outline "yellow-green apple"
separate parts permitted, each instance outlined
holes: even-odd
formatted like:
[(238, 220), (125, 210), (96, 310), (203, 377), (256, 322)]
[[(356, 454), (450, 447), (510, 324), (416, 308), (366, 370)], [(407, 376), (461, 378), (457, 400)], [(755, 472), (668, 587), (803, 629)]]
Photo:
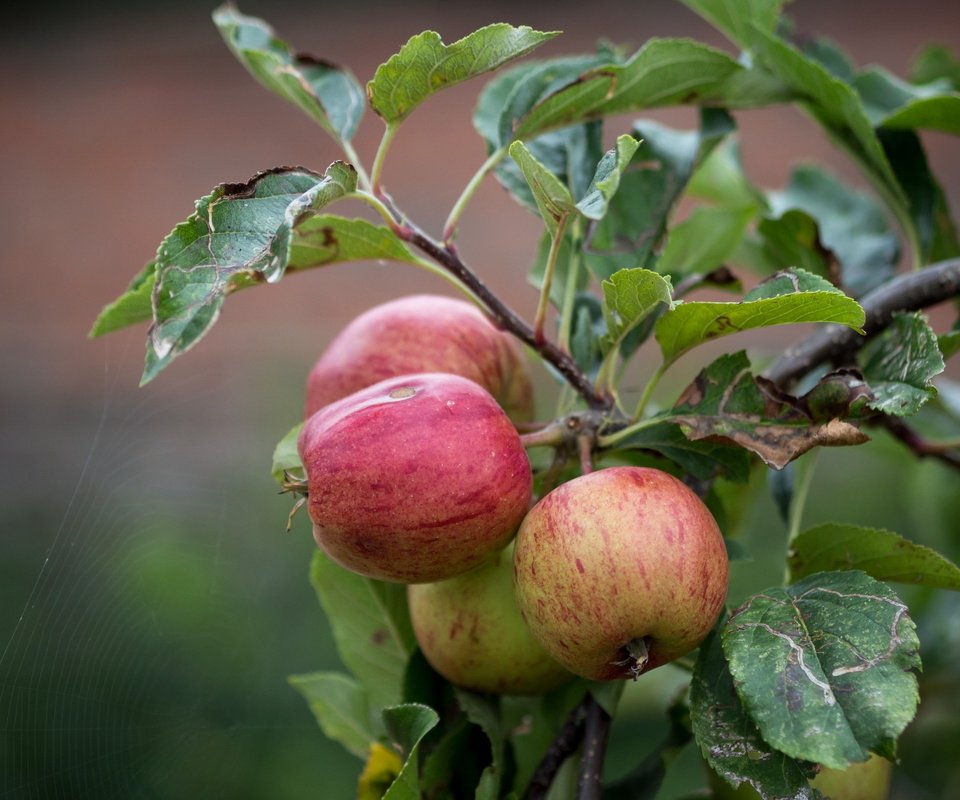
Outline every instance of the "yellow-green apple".
[[(810, 782), (811, 787), (818, 789), (828, 800), (886, 800), (889, 791), (892, 763), (885, 758), (872, 754), (867, 761), (852, 764), (845, 770), (824, 767)], [(719, 776), (711, 770), (709, 774), (709, 781), (715, 800), (760, 800), (760, 794), (748, 783), (742, 783), (735, 789)]]
[(513, 549), (511, 544), (490, 561), (469, 572), (442, 582), (408, 586), (409, 608), (414, 631), (423, 654), (436, 671), (452, 683), (471, 690), (495, 694), (536, 694), (552, 690), (574, 677), (559, 665), (534, 638), (518, 610), (512, 585)]
[(317, 543), (334, 560), (357, 573), (384, 580), (408, 583), (444, 580), (477, 566), (508, 543), (529, 507), (532, 480), (529, 462), (515, 427), (491, 395), (477, 383), (456, 375), (431, 373), (402, 376), (383, 381), (324, 407), (306, 421), (297, 445), (307, 476), (308, 509)]
[(714, 624), (724, 602), (728, 584), (728, 563), (724, 541), (714, 518), (696, 494), (675, 477), (653, 468), (611, 467), (575, 478), (550, 492), (526, 516), (517, 535), (515, 551), (515, 585), (519, 607), (532, 632), (557, 661), (576, 674), (595, 681), (635, 676), (682, 656), (698, 646)]
[(398, 299), (372, 308), (354, 319), (330, 344), (310, 372), (307, 381), (306, 417), (334, 401), (382, 380), (405, 374), (428, 372), (452, 373), (473, 380), (489, 391), (514, 420), (530, 419), (532, 412), (532, 386), (522, 351), (512, 336), (498, 329), (473, 305), (464, 301), (433, 295), (416, 295)]

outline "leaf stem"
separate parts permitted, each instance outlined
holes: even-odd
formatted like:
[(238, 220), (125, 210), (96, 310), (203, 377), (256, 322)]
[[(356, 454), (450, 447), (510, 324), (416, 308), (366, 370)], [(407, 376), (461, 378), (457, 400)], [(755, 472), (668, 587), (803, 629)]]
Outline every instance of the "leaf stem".
[(483, 180), (499, 163), (507, 152), (507, 147), (500, 147), (492, 152), (472, 177), (453, 206), (444, 225), (443, 234), (443, 241), (448, 244), (454, 239), (461, 216)]
[(393, 139), (399, 126), (394, 123), (387, 123), (385, 129), (383, 136), (377, 150), (370, 177), (372, 191), (376, 194), (380, 193), (383, 165)]
[(372, 191), (372, 186), (369, 177), (364, 168), (358, 155), (351, 142), (347, 140), (338, 140), (344, 153), (351, 164), (357, 172), (359, 185), (366, 191)]
[(653, 374), (645, 387), (632, 418), (637, 421), (643, 414), (652, 396), (654, 390), (658, 384), (666, 370), (669, 366), (669, 362), (663, 362)]
[(610, 434), (597, 436), (597, 444), (600, 449), (608, 449), (627, 439), (635, 433), (646, 428), (654, 426), (664, 421), (664, 417), (650, 417), (622, 428)]
[(572, 233), (574, 239), (567, 271), (562, 308), (560, 314), (560, 326), (558, 334), (558, 345), (563, 352), (571, 353), (570, 343), (573, 321), (572, 317), (578, 279), (581, 266), (581, 258), (580, 241), (581, 229), (580, 217), (575, 217)]
[(371, 206), (387, 223), (392, 229), (396, 230), (401, 224), (393, 213), (380, 198), (367, 191), (355, 191), (351, 196), (364, 202)]
[(558, 255), (563, 240), (570, 215), (565, 213), (560, 219), (552, 239), (545, 270), (543, 283), (541, 289), (533, 327), (535, 340), (539, 342), (545, 341), (544, 328), (549, 303), (550, 293)]

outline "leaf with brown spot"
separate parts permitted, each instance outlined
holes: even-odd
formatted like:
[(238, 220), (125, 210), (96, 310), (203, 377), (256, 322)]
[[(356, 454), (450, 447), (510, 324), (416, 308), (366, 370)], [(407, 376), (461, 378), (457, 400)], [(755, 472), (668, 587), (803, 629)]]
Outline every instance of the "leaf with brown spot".
[(712, 439), (731, 442), (755, 453), (768, 465), (780, 469), (800, 455), (817, 446), (843, 446), (863, 443), (869, 439), (854, 424), (835, 418), (825, 421), (814, 421), (804, 410), (801, 402), (760, 381), (752, 374), (749, 361), (744, 351), (722, 356), (701, 372), (683, 394), (667, 418), (680, 425), (685, 435), (691, 440)]

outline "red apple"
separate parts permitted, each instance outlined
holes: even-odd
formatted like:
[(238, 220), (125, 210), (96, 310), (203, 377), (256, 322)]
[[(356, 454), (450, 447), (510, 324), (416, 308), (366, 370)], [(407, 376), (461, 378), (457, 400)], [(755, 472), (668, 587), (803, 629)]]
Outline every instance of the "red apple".
[(324, 406), (381, 380), (405, 374), (436, 372), (456, 374), (474, 381), (489, 391), (512, 418), (520, 420), (532, 417), (532, 386), (521, 349), (513, 337), (499, 330), (471, 303), (440, 296), (414, 295), (382, 304), (358, 316), (335, 338), (312, 369), (307, 380), (306, 417)]
[(383, 580), (411, 583), (444, 580), (477, 566), (508, 542), (528, 509), (531, 493), (531, 472), (526, 453), (513, 424), (490, 394), (476, 383), (455, 375), (434, 373), (403, 376), (380, 382), (327, 406), (309, 418), (299, 436), (298, 449), (307, 474), (308, 507), (316, 541), (336, 562), (358, 573)]
[(694, 650), (712, 627), (725, 600), (728, 580), (728, 563), (724, 542), (714, 518), (693, 491), (671, 475), (651, 468), (613, 467), (575, 478), (549, 493), (528, 513), (518, 533), (515, 554), (515, 583), (519, 608), (534, 634), (557, 661), (576, 674), (594, 680), (634, 677)]
[(495, 694), (539, 694), (557, 687), (573, 678), (572, 674), (559, 665), (535, 639), (519, 613), (512, 585), (513, 563), (513, 547), (509, 546), (491, 561), (467, 573), (442, 582), (408, 586), (409, 608), (414, 631), (423, 654), (436, 671), (456, 685), (472, 690)]

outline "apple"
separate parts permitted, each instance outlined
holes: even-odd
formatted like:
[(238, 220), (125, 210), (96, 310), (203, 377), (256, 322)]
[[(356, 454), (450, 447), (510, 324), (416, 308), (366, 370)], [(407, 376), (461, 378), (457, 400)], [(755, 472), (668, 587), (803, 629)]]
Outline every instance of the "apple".
[(578, 477), (549, 492), (526, 516), (518, 533), (515, 550), (515, 584), (519, 609), (536, 637), (558, 662), (577, 675), (594, 680), (633, 677), (677, 658), (697, 647), (716, 621), (728, 589), (728, 563), (724, 542), (715, 520), (698, 496), (674, 476), (652, 468), (612, 467)]
[(358, 316), (334, 339), (312, 369), (307, 380), (306, 417), (328, 404), (382, 380), (405, 374), (436, 372), (456, 374), (474, 381), (489, 391), (513, 419), (526, 420), (532, 417), (532, 386), (522, 351), (511, 335), (497, 329), (474, 305), (464, 301), (433, 295), (413, 295), (379, 305)]
[(511, 421), (489, 393), (473, 381), (451, 374), (432, 373), (402, 376), (383, 381), (324, 407), (307, 420), (297, 442), (307, 478), (307, 505), (317, 543), (335, 562), (363, 575), (389, 581), (409, 583), (444, 580), (477, 566), (508, 543), (529, 507), (532, 479), (526, 452)]
[[(845, 770), (824, 767), (810, 782), (810, 786), (819, 790), (828, 800), (886, 800), (889, 794), (892, 763), (881, 756), (872, 754), (867, 761), (852, 764)], [(760, 794), (748, 783), (742, 783), (735, 789), (713, 771), (709, 769), (709, 781), (715, 800), (760, 800)]]
[(442, 582), (408, 586), (408, 603), (414, 631), (423, 654), (436, 671), (453, 684), (476, 691), (494, 694), (539, 694), (555, 688), (572, 679), (573, 675), (558, 664), (534, 638), (519, 612), (512, 587), (513, 561), (513, 545), (509, 546), (490, 561), (469, 572)]

